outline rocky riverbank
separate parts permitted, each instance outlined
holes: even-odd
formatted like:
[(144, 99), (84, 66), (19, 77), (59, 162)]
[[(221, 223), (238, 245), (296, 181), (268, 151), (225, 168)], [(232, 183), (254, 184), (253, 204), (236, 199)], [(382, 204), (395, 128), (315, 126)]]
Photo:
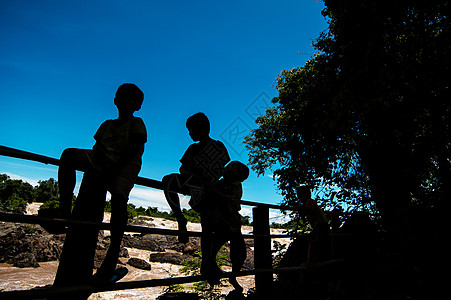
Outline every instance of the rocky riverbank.
[[(0, 222), (0, 291), (23, 290), (52, 284), (64, 240), (64, 235), (53, 235), (48, 233), (38, 225), (17, 224)], [(200, 249), (200, 238), (191, 237), (189, 243), (185, 244), (178, 243), (177, 238), (172, 236), (126, 233), (123, 240), (120, 262), (128, 268), (129, 272), (121, 281), (130, 281), (183, 276), (180, 272), (182, 260), (190, 261)], [(165, 291), (166, 287), (155, 287), (153, 288), (107, 292), (94, 294), (88, 299), (155, 299)], [(176, 222), (158, 218), (142, 217), (133, 223), (136, 225), (172, 229), (178, 228)], [(96, 256), (95, 267), (98, 267), (104, 256), (109, 243), (109, 233), (105, 232), (100, 235)], [(253, 269), (253, 245), (252, 240), (246, 240), (248, 255), (244, 269)], [(237, 278), (246, 291), (254, 286), (254, 280), (253, 276)], [(218, 289), (218, 293), (226, 294), (233, 289), (224, 279)], [(200, 231), (200, 224), (188, 223), (188, 231)], [(26, 212), (30, 214), (36, 214), (37, 204), (32, 204)], [(253, 229), (250, 227), (243, 227), (243, 233), (248, 233)], [(225, 262), (224, 271), (230, 270), (229, 263)], [(105, 221), (109, 221), (109, 214), (105, 213)], [(287, 243), (289, 239), (281, 241)]]

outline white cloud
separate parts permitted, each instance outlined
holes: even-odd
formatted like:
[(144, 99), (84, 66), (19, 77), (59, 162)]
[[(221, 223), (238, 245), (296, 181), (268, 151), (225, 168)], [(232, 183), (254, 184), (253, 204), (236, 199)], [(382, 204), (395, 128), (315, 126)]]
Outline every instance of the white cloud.
[[(163, 191), (143, 187), (135, 186), (132, 190), (129, 197), (129, 203), (131, 203), (138, 207), (140, 206), (145, 207), (157, 207), (161, 211), (170, 211), (170, 208), (168, 204), (164, 195)], [(189, 201), (189, 197), (181, 195), (179, 195), (182, 208), (189, 208), (188, 201)]]
[(35, 179), (29, 178), (15, 174), (7, 172), (4, 172), (4, 174), (5, 174), (11, 178), (11, 179), (16, 180), (21, 180), (25, 182), (27, 182), (33, 186), (37, 186), (39, 180)]

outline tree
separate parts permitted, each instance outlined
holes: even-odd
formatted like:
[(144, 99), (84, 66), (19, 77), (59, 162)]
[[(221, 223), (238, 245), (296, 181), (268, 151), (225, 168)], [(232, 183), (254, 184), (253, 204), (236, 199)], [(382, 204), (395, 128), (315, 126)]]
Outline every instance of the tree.
[(33, 199), (33, 187), (28, 183), (21, 180), (14, 180), (5, 174), (0, 174), (0, 211), (24, 212), (28, 203), (31, 203)]
[(323, 12), (330, 26), (315, 40), (314, 45), (319, 52), (303, 66), (282, 72), (277, 79), (278, 96), (273, 99), (274, 106), (256, 120), (258, 126), (246, 139), (251, 166), (259, 175), (272, 168), (286, 205), (297, 205), (294, 189), (300, 184), (308, 184), (337, 195), (323, 201), (323, 205), (365, 208), (376, 206), (386, 233), (385, 249), (397, 255), (396, 266), (379, 275), (395, 274), (393, 278), (403, 278), (409, 283), (404, 289), (414, 298), (423, 293), (440, 292), (445, 285), (439, 278), (441, 272), (437, 270), (447, 258), (444, 247), (446, 213), (451, 199), (451, 138), (450, 131), (451, 97), (450, 90), (451, 42), (449, 1), (417, 1), (397, 0), (389, 1), (325, 0), (326, 8)]
[(59, 187), (58, 183), (55, 179), (51, 178), (50, 179), (42, 181), (38, 181), (38, 185), (35, 189), (35, 201), (44, 203), (48, 201), (55, 200), (59, 200)]
[(252, 168), (261, 174), (272, 167), (287, 205), (296, 203), (294, 187), (305, 183), (337, 193), (333, 205), (368, 207), (371, 203), (375, 203), (387, 229), (392, 232), (403, 232), (409, 224), (404, 212), (414, 207), (436, 212), (450, 200), (450, 178), (451, 141), (449, 131), (451, 106), (449, 86), (450, 80), (450, 46), (449, 1), (350, 1), (324, 1), (327, 7), (323, 12), (329, 23), (329, 28), (316, 39), (314, 45), (319, 52), (302, 67), (283, 71), (277, 79), (278, 96), (273, 99), (274, 106), (256, 120), (258, 126), (246, 139)]

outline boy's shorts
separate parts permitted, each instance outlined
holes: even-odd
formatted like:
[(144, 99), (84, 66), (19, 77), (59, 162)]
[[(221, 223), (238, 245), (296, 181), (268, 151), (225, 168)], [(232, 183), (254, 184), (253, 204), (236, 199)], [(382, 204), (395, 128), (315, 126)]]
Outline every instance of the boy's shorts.
[(117, 195), (123, 197), (128, 198), (130, 192), (140, 171), (141, 165), (137, 163), (131, 163), (124, 165), (112, 178), (107, 178), (109, 171), (100, 165), (95, 158), (93, 149), (84, 149), (70, 148), (65, 150), (70, 154), (69, 166), (77, 170), (85, 172), (92, 172), (96, 173), (109, 192), (113, 195)]

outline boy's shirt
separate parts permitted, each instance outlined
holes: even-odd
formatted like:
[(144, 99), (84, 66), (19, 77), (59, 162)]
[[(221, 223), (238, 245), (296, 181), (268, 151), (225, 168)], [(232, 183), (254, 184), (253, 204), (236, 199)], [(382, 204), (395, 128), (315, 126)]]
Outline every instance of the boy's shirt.
[(102, 123), (94, 136), (96, 142), (93, 149), (102, 155), (105, 159), (106, 165), (112, 165), (119, 160), (126, 151), (133, 141), (142, 143), (141, 149), (135, 154), (135, 156), (128, 159), (129, 164), (133, 164), (141, 166), (142, 162), (142, 155), (144, 151), (144, 145), (147, 141), (147, 133), (145, 125), (141, 118), (137, 117), (134, 117), (126, 122), (121, 124), (114, 120), (108, 120)]
[(223, 143), (219, 141), (211, 139), (206, 145), (201, 145), (198, 143), (191, 144), (186, 151), (180, 161), (184, 166), (208, 183), (212, 183), (217, 182), (222, 175), (225, 166), (230, 160), (230, 158), (227, 150)]

